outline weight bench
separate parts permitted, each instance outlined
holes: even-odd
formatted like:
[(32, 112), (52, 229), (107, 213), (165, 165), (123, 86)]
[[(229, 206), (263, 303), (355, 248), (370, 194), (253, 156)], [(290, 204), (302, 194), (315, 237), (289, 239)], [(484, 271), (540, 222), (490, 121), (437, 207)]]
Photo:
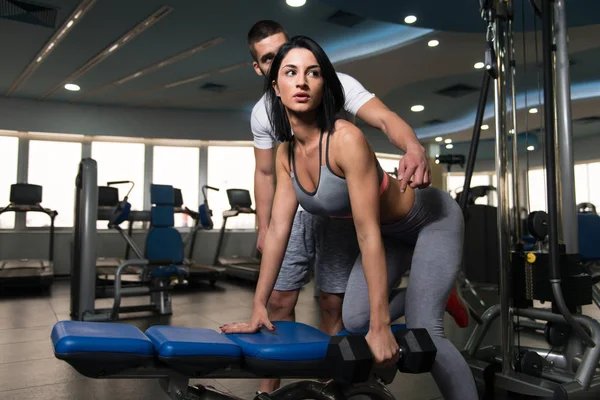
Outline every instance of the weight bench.
[[(168, 326), (152, 326), (144, 332), (132, 325), (117, 323), (59, 321), (53, 328), (51, 335), (56, 357), (67, 362), (83, 376), (100, 379), (159, 379), (168, 399), (238, 399), (210, 387), (190, 385), (189, 380), (202, 378), (217, 379), (231, 378), (240, 379), (273, 378), (308, 379), (287, 385), (272, 393), (257, 395), (256, 399), (342, 399), (359, 394), (375, 395), (378, 399), (395, 399), (385, 386), (393, 380), (398, 370), (409, 373), (423, 373), (431, 370), (437, 351), (426, 329), (409, 330), (403, 325), (395, 325), (392, 329), (401, 349), (401, 359), (394, 368), (374, 369), (372, 355), (363, 335), (351, 335), (345, 331), (333, 337), (303, 323), (284, 321), (274, 322), (275, 331), (264, 331), (254, 334), (225, 334), (209, 329)], [(329, 382), (320, 382), (313, 379), (329, 379)]]

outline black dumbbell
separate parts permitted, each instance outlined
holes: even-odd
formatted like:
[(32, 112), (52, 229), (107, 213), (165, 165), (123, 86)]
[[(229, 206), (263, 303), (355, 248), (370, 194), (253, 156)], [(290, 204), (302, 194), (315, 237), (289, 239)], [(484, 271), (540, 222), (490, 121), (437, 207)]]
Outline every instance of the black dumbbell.
[(400, 347), (400, 359), (397, 364), (398, 370), (405, 373), (414, 373), (412, 374), (427, 372), (431, 371), (437, 352), (437, 350), (427, 330), (423, 328), (414, 329), (400, 330), (396, 331), (394, 335)]
[(327, 350), (326, 359), (328, 363), (327, 368), (330, 372), (333, 379), (337, 381), (341, 381), (351, 383), (360, 382), (364, 382), (369, 379), (374, 360), (370, 349), (363, 335), (346, 335), (342, 336), (333, 336), (330, 340)]

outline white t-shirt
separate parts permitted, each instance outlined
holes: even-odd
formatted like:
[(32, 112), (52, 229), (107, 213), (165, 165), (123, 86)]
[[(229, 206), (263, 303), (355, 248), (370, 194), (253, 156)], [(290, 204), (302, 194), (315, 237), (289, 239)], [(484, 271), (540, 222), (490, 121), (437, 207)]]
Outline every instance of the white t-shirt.
[[(266, 94), (254, 105), (251, 115), (251, 128), (254, 139), (254, 147), (261, 149), (269, 149), (274, 147), (274, 143), (277, 139), (275, 132), (272, 131), (266, 109)], [(368, 91), (355, 79), (348, 75), (338, 72), (337, 75), (340, 80), (344, 90), (345, 99), (344, 110), (354, 116), (356, 116), (357, 112), (364, 104), (376, 95)]]

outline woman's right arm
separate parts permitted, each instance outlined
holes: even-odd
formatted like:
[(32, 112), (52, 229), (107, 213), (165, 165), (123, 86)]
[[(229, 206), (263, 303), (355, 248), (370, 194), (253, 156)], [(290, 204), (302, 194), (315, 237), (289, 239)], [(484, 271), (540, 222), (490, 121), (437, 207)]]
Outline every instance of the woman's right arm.
[(265, 237), (260, 268), (260, 273), (255, 292), (253, 312), (250, 323), (242, 323), (226, 324), (220, 328), (224, 333), (252, 333), (258, 331), (263, 324), (270, 329), (274, 329), (268, 318), (267, 311), (267, 303), (275, 285), (286, 250), (294, 218), (298, 207), (298, 203), (287, 164), (288, 156), (288, 144), (283, 144), (278, 147), (276, 162), (277, 181), (269, 226)]
[(260, 269), (260, 273), (256, 289), (254, 301), (255, 306), (266, 306), (273, 289), (283, 261), (298, 203), (287, 163), (288, 157), (288, 143), (279, 146), (277, 153), (276, 164), (277, 181), (271, 214), (271, 220), (266, 234)]

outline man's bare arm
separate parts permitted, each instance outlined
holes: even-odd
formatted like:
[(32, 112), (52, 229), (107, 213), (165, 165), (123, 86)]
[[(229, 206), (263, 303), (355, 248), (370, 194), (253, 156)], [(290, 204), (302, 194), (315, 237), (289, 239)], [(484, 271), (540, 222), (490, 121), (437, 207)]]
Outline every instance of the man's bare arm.
[(402, 180), (401, 187), (403, 191), (409, 184), (412, 188), (418, 187), (423, 188), (429, 186), (430, 182), (430, 168), (424, 147), (420, 143), (413, 130), (398, 114), (392, 111), (378, 98), (374, 97), (363, 105), (357, 112), (357, 116), (371, 126), (384, 132), (395, 147), (406, 152), (399, 165), (398, 178)]
[(275, 192), (275, 179), (274, 156), (274, 149), (259, 149), (254, 147), (255, 161), (254, 190), (256, 205), (256, 212), (258, 223), (259, 239), (257, 244), (260, 251), (262, 248), (262, 242), (270, 222), (272, 205)]

